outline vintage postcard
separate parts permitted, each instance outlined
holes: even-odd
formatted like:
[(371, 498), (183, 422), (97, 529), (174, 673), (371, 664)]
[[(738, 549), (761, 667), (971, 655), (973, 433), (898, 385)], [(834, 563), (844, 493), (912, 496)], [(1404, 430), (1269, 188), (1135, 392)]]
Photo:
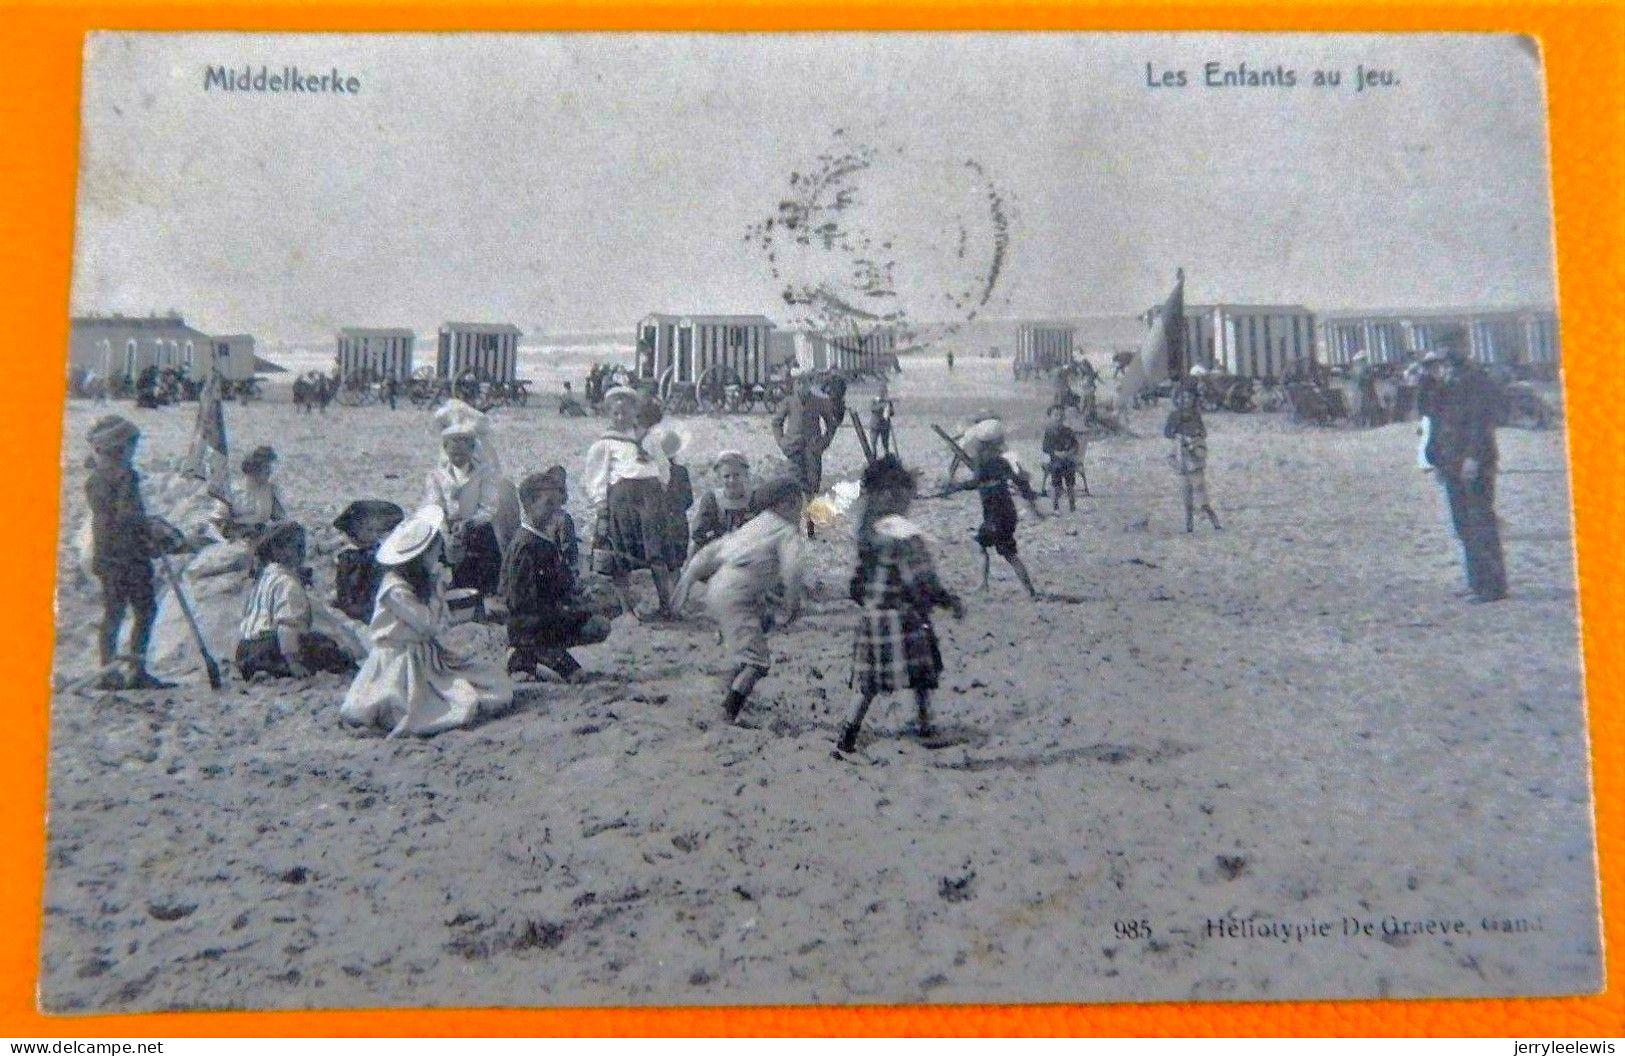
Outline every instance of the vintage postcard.
[(1588, 994), (1602, 987), (1602, 952), (1563, 399), (1542, 58), (1530, 38), (1492, 35), (872, 34), (271, 35), (107, 32), (87, 38), (65, 421), (40, 1004), (47, 1012), (390, 1007), (1101, 1002)]

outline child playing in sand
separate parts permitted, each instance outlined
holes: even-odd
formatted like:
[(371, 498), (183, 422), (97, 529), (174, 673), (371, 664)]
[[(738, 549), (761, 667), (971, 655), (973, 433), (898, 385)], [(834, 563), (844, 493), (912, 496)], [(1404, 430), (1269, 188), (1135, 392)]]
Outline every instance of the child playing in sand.
[[(1047, 414), (1049, 424), (1042, 439), (1042, 450), (1047, 460), (1046, 472), (1047, 482), (1053, 485), (1054, 492), (1052, 509), (1058, 513), (1064, 489), (1071, 512), (1076, 512), (1076, 481), (1082, 466), (1083, 445), (1078, 434), (1066, 424), (1068, 407), (1057, 405), (1049, 408)], [(1084, 480), (1084, 495), (1089, 495), (1086, 474)]]
[(858, 695), (837, 744), (837, 753), (852, 753), (867, 711), (877, 694), (913, 689), (917, 710), (916, 734), (923, 739), (934, 736), (929, 709), (931, 691), (937, 687), (943, 664), (929, 614), (936, 607), (948, 608), (958, 618), (964, 617), (964, 604), (938, 580), (921, 530), (905, 518), (916, 492), (916, 477), (890, 454), (870, 464), (862, 478), (863, 507), (857, 534), (858, 562), (850, 584), (851, 598), (862, 606), (854, 640), (851, 685)]
[(741, 527), (751, 518), (750, 469), (748, 460), (739, 451), (725, 450), (717, 455), (713, 463), (713, 475), (720, 487), (707, 489), (699, 501), (699, 508), (693, 525), (691, 553), (697, 552), (708, 544)]
[(675, 461), (683, 446), (683, 437), (675, 431), (668, 431), (660, 437), (660, 448), (669, 466), (669, 476), (665, 491), (667, 516), (665, 528), (666, 540), (666, 565), (672, 569), (680, 569), (688, 558), (690, 537), (688, 512), (695, 502), (689, 469)]
[(565, 681), (574, 680), (582, 669), (568, 651), (571, 647), (603, 642), (610, 633), (609, 621), (575, 606), (576, 574), (553, 539), (536, 525), (548, 525), (567, 500), (565, 469), (556, 465), (543, 472), (531, 474), (519, 485), (522, 521), (505, 555), (501, 593), (506, 609), (508, 639), (512, 652), (506, 670), (517, 681), (537, 680), (542, 667)]
[(271, 479), (278, 456), (270, 446), (258, 446), (241, 463), (244, 483), (233, 490), (230, 501), (218, 503), (213, 521), (223, 539), (252, 539), (269, 524), (283, 520), (285, 512), (279, 489)]
[(404, 510), (394, 503), (377, 500), (359, 500), (349, 504), (332, 525), (346, 536), (346, 545), (335, 556), (335, 606), (351, 618), (369, 624), (373, 616), (375, 599), (385, 570), (375, 560), (379, 543), (405, 518)]
[(1005, 450), (1005, 433), (1003, 423), (997, 419), (986, 419), (973, 426), (966, 436), (975, 444), (968, 452), (974, 461), (974, 476), (970, 481), (950, 486), (950, 491), (977, 490), (981, 497), (983, 520), (975, 536), (982, 553), (981, 591), (989, 590), (990, 550), (996, 552), (1007, 561), (1030, 596), (1036, 600), (1038, 596), (1024, 562), (1019, 555), (1015, 534), (1018, 523), (1018, 515), (1011, 493), (1012, 487), (1021, 495), (1035, 518), (1044, 519), (1046, 515), (1038, 506), (1026, 472), (1012, 455)]
[(756, 499), (765, 509), (742, 527), (703, 548), (689, 561), (676, 592), (679, 606), (695, 583), (706, 583), (706, 605), (721, 629), (724, 647), (731, 670), (722, 708), (730, 722), (736, 719), (755, 685), (769, 671), (767, 596), (782, 582), (786, 625), (798, 615), (802, 577), (802, 544), (798, 524), (803, 506), (800, 480), (785, 475), (762, 484)]
[(1215, 530), (1221, 529), (1221, 525), (1210, 503), (1205, 482), (1205, 467), (1207, 456), (1206, 431), (1197, 390), (1192, 383), (1181, 384), (1174, 397), (1174, 408), (1170, 413), (1164, 428), (1165, 437), (1174, 441), (1170, 462), (1181, 477), (1187, 534), (1194, 532), (1194, 514), (1198, 508), (1206, 515)]
[(315, 671), (353, 673), (356, 664), (332, 639), (313, 630), (313, 610), (300, 571), (306, 555), (305, 533), (298, 523), (284, 521), (268, 526), (254, 546), (260, 567), (254, 588), (245, 606), (235, 658), (238, 672), (242, 679), (304, 677)]
[(480, 718), (498, 713), (512, 703), (513, 685), (501, 669), (455, 650), (441, 639), (452, 626), (440, 575), (445, 536), (445, 514), (438, 506), (425, 506), (402, 522), (379, 546), (377, 561), (386, 568), (370, 630), (374, 646), (348, 690), (340, 711), (341, 720), (354, 725), (375, 725), (390, 729), (390, 738), (405, 734), (427, 736), (471, 724)]
[(659, 600), (659, 616), (670, 617), (671, 579), (666, 557), (668, 512), (665, 494), (669, 468), (663, 455), (651, 455), (643, 445), (644, 434), (639, 427), (639, 413), (645, 401), (636, 390), (619, 385), (606, 393), (604, 400), (611, 427), (587, 450), (585, 471), (587, 495), (595, 514), (593, 562), (596, 571), (610, 578), (624, 610), (637, 616), (630, 594), (630, 573), (638, 568), (650, 569)]
[[(98, 641), (100, 662), (104, 670), (100, 684), (105, 689), (146, 689), (171, 688), (147, 672), (146, 655), (157, 610), (152, 564), (155, 553), (133, 458), (140, 434), (135, 425), (119, 415), (107, 415), (96, 421), (88, 438), (94, 452), (93, 468), (85, 487), (91, 512), (93, 548), (92, 568), (102, 587), (103, 614)], [(127, 610), (131, 614), (130, 651), (122, 673), (114, 669), (120, 631)]]

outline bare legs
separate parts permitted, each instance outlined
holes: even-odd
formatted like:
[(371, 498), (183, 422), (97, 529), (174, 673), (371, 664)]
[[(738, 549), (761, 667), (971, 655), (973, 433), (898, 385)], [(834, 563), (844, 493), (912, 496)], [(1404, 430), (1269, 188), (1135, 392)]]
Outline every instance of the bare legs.
[[(837, 752), (850, 753), (856, 750), (856, 741), (866, 714), (876, 696), (871, 690), (860, 693), (854, 702), (837, 744)], [(919, 739), (928, 739), (934, 736), (935, 732), (930, 715), (930, 689), (915, 689), (917, 715), (915, 733)]]
[[(1036, 600), (1038, 596), (1027, 568), (1018, 554), (1002, 555), (1013, 570), (1031, 598)], [(989, 590), (990, 558), (991, 556), (989, 548), (983, 547), (982, 552), (982, 566), (981, 591), (985, 593)]]
[(766, 672), (753, 664), (745, 664), (736, 669), (731, 679), (723, 701), (723, 706), (726, 717), (731, 722), (737, 718), (755, 685)]

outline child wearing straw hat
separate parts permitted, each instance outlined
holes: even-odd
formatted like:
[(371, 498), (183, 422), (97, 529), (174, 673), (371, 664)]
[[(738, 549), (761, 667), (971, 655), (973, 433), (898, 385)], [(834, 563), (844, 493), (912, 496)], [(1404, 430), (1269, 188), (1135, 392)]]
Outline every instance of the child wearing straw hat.
[(348, 674), (356, 669), (354, 661), (332, 639), (313, 630), (313, 607), (299, 571), (306, 556), (305, 531), (296, 522), (284, 521), (268, 526), (254, 546), (261, 568), (243, 614), (235, 657), (238, 673), (242, 679), (304, 677), (316, 671)]
[[(100, 686), (110, 689), (150, 689), (170, 687), (147, 672), (146, 655), (157, 610), (152, 564), (155, 553), (133, 457), (141, 433), (133, 423), (115, 414), (98, 419), (88, 437), (94, 453), (93, 468), (85, 487), (91, 513), (93, 548), (92, 569), (102, 585), (103, 615), (98, 642), (100, 662), (104, 670)], [(129, 650), (123, 674), (112, 669), (126, 612), (131, 615)]]
[(630, 573), (646, 567), (652, 575), (659, 600), (659, 617), (671, 617), (671, 580), (667, 554), (669, 514), (665, 492), (670, 470), (663, 453), (650, 453), (643, 444), (644, 436), (638, 417), (645, 404), (643, 396), (631, 387), (617, 386), (605, 393), (604, 402), (611, 426), (588, 449), (585, 462), (585, 490), (595, 518), (592, 559), (594, 570), (610, 578), (623, 609), (637, 617), (630, 593)]
[(452, 625), (439, 574), (445, 549), (445, 514), (432, 504), (407, 517), (380, 545), (376, 560), (386, 568), (369, 631), (374, 645), (352, 683), (339, 712), (348, 724), (388, 728), (392, 737), (407, 734), (426, 736), (467, 725), (509, 707), (513, 697), (513, 683), (500, 668), (455, 650), (442, 640)]

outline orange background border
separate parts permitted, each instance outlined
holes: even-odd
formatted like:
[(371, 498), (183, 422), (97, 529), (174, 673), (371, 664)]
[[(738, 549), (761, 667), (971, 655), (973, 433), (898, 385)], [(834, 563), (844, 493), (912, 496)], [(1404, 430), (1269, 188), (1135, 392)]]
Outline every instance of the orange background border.
[(1573, 999), (1168, 1005), (162, 1014), (57, 1019), (34, 1011), (42, 884), (51, 606), (56, 556), (63, 365), (57, 354), (8, 356), (4, 365), (9, 415), (0, 426), (0, 455), (14, 515), (0, 550), (0, 581), (8, 590), (0, 625), (0, 684), (10, 688), (9, 734), (0, 745), (0, 768), (11, 791), (0, 824), (0, 1034), (43, 1037), (243, 1035), (718, 1034), (929, 1034), (1332, 1035), (1625, 1035), (1625, 932), (1620, 913), (1625, 812), (1619, 691), (1624, 643), (1604, 629), (1625, 625), (1625, 576), (1616, 540), (1625, 524), (1625, 449), (1602, 387), (1625, 341), (1625, 7), (1615, 3), (1271, 3), (1165, 2), (1003, 5), (983, 0), (795, 4), (780, 0), (558, 2), (544, 6), (228, 0), (216, 3), (71, 3), (50, 8), (24, 0), (1, 0), (0, 131), (9, 154), (0, 210), (0, 318), (10, 318), (12, 350), (66, 349), (83, 32), (91, 29), (416, 30), (669, 29), (1033, 29), (1440, 30), (1525, 32), (1542, 41), (1548, 79), (1561, 315), (1598, 826), (1611, 987), (1603, 996)]

